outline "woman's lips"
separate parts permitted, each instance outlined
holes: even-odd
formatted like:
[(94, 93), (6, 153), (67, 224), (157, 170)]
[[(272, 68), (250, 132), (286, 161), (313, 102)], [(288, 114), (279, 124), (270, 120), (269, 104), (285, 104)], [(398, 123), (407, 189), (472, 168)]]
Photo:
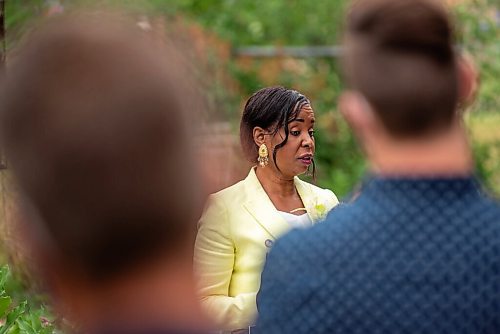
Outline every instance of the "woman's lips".
[(308, 155), (309, 156), (304, 156), (299, 158), (300, 161), (304, 164), (308, 166), (312, 164), (312, 156)]

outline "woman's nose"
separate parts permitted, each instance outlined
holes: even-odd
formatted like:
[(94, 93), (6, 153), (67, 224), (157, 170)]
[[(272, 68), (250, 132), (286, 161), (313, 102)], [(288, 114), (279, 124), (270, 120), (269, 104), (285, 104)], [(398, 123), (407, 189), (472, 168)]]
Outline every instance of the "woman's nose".
[(311, 147), (313, 142), (311, 137), (308, 133), (304, 138), (303, 136), (302, 142), (302, 146), (305, 147)]

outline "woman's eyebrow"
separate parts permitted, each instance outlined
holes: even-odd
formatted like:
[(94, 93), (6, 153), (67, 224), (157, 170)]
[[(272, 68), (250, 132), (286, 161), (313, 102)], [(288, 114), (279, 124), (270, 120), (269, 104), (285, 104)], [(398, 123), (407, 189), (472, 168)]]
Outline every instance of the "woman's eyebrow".
[[(292, 120), (292, 122), (300, 122), (304, 123), (305, 121), (306, 120), (299, 118), (295, 118), (297, 119)], [(313, 119), (315, 118), (311, 119), (311, 123), (315, 123), (315, 119)]]

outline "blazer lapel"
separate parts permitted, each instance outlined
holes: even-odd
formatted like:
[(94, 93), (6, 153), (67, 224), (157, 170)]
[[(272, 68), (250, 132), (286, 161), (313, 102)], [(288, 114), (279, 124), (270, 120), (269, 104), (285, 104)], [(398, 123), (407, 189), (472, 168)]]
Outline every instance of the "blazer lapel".
[(277, 211), (267, 194), (262, 187), (256, 176), (254, 169), (252, 168), (249, 174), (245, 180), (245, 184), (247, 193), (249, 200), (242, 204), (248, 212), (252, 215), (257, 222), (263, 228), (275, 239), (276, 239), (282, 235), (290, 229), (289, 225), (285, 220)]
[(316, 206), (318, 201), (317, 196), (312, 192), (310, 187), (307, 186), (305, 182), (301, 180), (296, 176), (294, 182), (296, 188), (307, 211), (307, 213), (313, 224), (318, 220), (317, 214), (317, 210)]

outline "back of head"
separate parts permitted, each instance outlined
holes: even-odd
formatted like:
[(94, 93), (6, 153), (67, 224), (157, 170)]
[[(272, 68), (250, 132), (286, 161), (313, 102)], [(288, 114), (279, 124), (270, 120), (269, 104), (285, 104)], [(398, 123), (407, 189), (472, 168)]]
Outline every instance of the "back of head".
[(346, 36), (347, 50), (344, 68), (350, 87), (364, 95), (388, 131), (396, 137), (406, 137), (421, 136), (448, 126), (453, 120), (458, 97), (458, 89), (456, 65), (456, 57), (453, 46), (453, 30), (444, 6), (436, 1), (428, 0), (396, 1), (392, 0), (359, 0), (352, 5), (348, 18)]
[(169, 49), (160, 46), (127, 19), (113, 15), (91, 15), (79, 14), (54, 19), (40, 27), (30, 35), (15, 56), (4, 83), (2, 106), (1, 130), (9, 161), (30, 210), (30, 221), (44, 233), (43, 240), (65, 264), (70, 264), (93, 279), (106, 279), (153, 258), (157, 252), (175, 254), (177, 247), (188, 240), (198, 213), (198, 196), (195, 167), (193, 163), (186, 124), (186, 111), (182, 99), (188, 93), (181, 89), (176, 70), (180, 65)]

